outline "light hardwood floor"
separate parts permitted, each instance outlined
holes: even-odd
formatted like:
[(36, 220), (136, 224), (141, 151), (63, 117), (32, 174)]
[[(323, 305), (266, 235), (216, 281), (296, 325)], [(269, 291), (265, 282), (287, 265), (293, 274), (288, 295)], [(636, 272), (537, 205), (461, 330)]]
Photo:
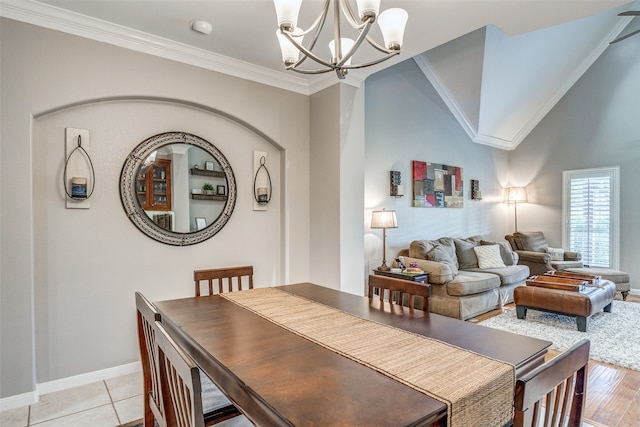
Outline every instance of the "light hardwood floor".
[[(587, 383), (587, 397), (585, 411), (585, 421), (595, 426), (608, 427), (640, 427), (640, 372), (596, 361), (590, 359)], [(515, 304), (509, 304), (502, 309), (496, 310), (477, 317), (478, 322), (500, 314), (504, 311), (515, 310)], [(628, 302), (640, 303), (640, 295), (630, 295), (626, 298)], [(554, 357), (559, 353), (552, 350), (548, 353), (547, 359)], [(622, 299), (618, 293), (615, 299)], [(638, 319), (638, 327), (640, 327), (640, 319)], [(627, 343), (620, 343), (621, 346)]]

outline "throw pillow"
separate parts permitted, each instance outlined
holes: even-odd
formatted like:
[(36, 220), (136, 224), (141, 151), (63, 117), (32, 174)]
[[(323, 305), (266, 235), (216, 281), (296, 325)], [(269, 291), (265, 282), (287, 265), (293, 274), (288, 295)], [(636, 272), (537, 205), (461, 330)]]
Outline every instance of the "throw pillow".
[(544, 236), (543, 232), (514, 232), (513, 235), (519, 249), (525, 251), (541, 252), (545, 252), (548, 245)]
[(409, 257), (421, 259), (428, 259), (426, 255), (429, 251), (433, 249), (435, 243), (429, 240), (417, 240), (411, 242), (409, 249)]
[(550, 256), (550, 260), (553, 261), (563, 261), (564, 259), (564, 249), (560, 248), (555, 248), (547, 247), (547, 252)]
[(455, 245), (456, 253), (459, 269), (470, 269), (478, 267), (478, 261), (476, 255), (474, 251), (474, 247), (478, 246), (481, 242), (475, 240), (454, 238), (453, 240)]
[(473, 248), (474, 251), (477, 257), (478, 263), (480, 269), (502, 268), (506, 267), (504, 263), (500, 254), (500, 245), (481, 245)]
[(459, 272), (455, 261), (451, 257), (446, 249), (440, 245), (435, 245), (427, 254), (427, 259), (431, 261), (440, 262), (449, 266), (453, 276), (456, 276)]
[(516, 264), (510, 245), (506, 242), (498, 242), (486, 241), (482, 240), (480, 245), (499, 245), (500, 253), (501, 257), (503, 261), (506, 266), (511, 266)]

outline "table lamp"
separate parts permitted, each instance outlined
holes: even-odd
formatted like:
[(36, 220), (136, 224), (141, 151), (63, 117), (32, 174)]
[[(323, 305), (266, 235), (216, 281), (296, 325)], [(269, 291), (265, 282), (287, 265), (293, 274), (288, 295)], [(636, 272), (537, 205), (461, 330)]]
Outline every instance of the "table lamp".
[(373, 211), (371, 221), (371, 229), (383, 229), (383, 255), (382, 264), (378, 268), (378, 270), (383, 271), (389, 271), (390, 269), (386, 264), (386, 228), (398, 228), (396, 214), (395, 210), (386, 210), (384, 209), (379, 211)]
[(507, 203), (514, 203), (515, 228), (516, 233), (517, 231), (517, 203), (525, 203), (528, 201), (527, 196), (526, 187), (509, 187), (505, 189), (505, 196), (504, 201)]

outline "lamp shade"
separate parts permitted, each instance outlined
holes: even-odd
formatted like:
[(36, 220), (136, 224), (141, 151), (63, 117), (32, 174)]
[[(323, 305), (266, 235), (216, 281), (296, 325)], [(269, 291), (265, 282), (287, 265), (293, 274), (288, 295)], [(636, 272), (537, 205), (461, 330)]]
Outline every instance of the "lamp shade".
[(297, 22), (302, 0), (274, 0), (274, 4), (276, 11), (277, 18), (279, 27), (292, 28), (290, 29), (297, 27)]
[[(335, 48), (335, 40), (329, 41), (329, 48), (331, 52), (332, 57), (332, 61), (339, 62), (353, 47), (355, 43), (353, 39), (347, 38), (341, 38), (341, 55), (339, 59), (336, 55)], [(351, 65), (351, 56), (345, 63), (344, 65)]]
[[(298, 61), (300, 52), (296, 46), (290, 42), (290, 41), (287, 37), (283, 35), (279, 28), (276, 33), (280, 46), (282, 55), (282, 59), (286, 66), (293, 64)], [(300, 34), (303, 32), (298, 27), (293, 31), (292, 36), (295, 41), (301, 44), (303, 40), (304, 36), (302, 35), (297, 36), (296, 34)]]
[(398, 50), (402, 47), (405, 28), (408, 17), (407, 13), (404, 9), (396, 8), (390, 8), (379, 14), (378, 23), (383, 36), (385, 47), (391, 50)]
[(377, 17), (379, 12), (380, 6), (380, 0), (356, 0), (357, 8), (358, 8), (359, 16), (362, 20), (365, 16), (370, 16)]
[(504, 201), (508, 203), (522, 203), (528, 201), (526, 187), (509, 187), (505, 189), (505, 194)]
[(371, 229), (397, 228), (398, 227), (396, 215), (396, 210), (381, 210), (379, 211), (373, 211), (371, 221)]

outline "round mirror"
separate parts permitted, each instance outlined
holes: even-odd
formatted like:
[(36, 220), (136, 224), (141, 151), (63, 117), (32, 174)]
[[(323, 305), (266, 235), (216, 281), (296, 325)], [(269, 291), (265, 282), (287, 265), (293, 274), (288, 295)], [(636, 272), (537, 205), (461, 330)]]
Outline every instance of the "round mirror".
[(234, 209), (237, 194), (235, 178), (229, 163), (222, 153), (211, 143), (195, 135), (183, 132), (170, 132), (157, 135), (147, 139), (138, 145), (125, 160), (120, 177), (120, 193), (123, 206), (128, 217), (143, 233), (156, 240), (168, 244), (180, 246), (195, 244), (208, 239), (221, 230), (229, 219)]

